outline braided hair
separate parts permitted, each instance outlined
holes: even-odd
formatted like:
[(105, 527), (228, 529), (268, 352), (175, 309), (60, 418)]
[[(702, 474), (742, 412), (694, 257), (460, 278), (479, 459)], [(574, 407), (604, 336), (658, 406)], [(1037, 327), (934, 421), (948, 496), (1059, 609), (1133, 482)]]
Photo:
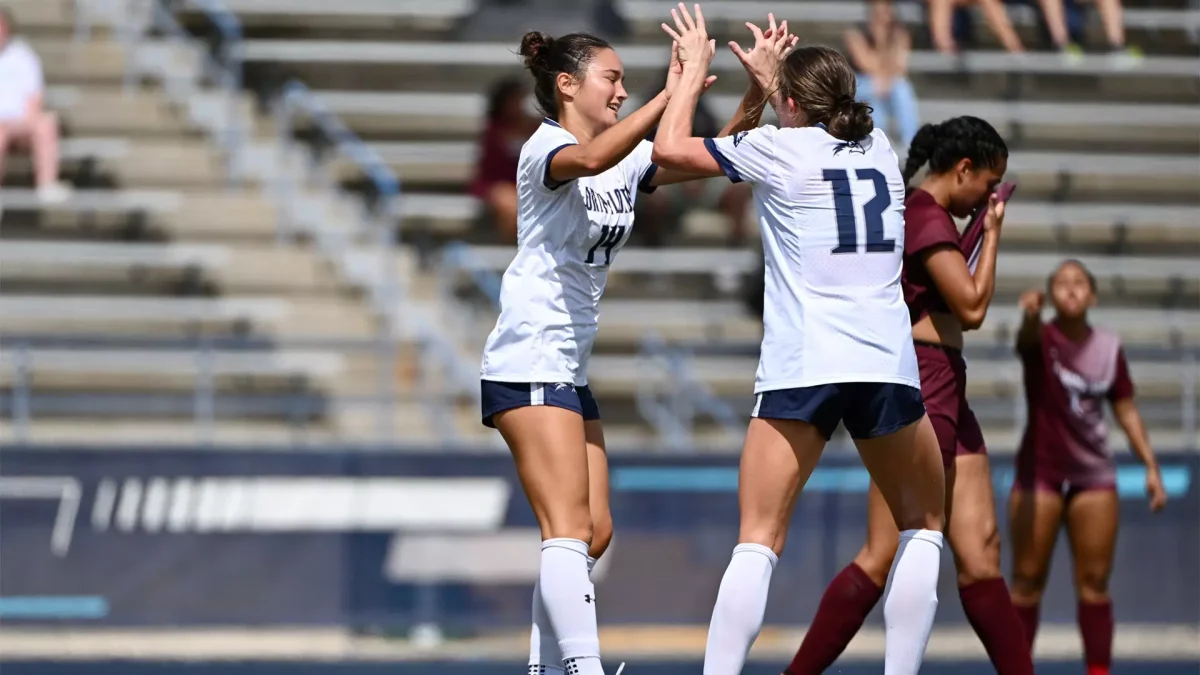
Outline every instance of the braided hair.
[(921, 127), (910, 144), (903, 174), (906, 186), (922, 167), (928, 164), (930, 174), (942, 174), (953, 169), (956, 164), (963, 159), (969, 159), (975, 168), (995, 168), (1009, 157), (1006, 143), (994, 127), (984, 120), (973, 116), (962, 116), (950, 119), (938, 124), (927, 124)]

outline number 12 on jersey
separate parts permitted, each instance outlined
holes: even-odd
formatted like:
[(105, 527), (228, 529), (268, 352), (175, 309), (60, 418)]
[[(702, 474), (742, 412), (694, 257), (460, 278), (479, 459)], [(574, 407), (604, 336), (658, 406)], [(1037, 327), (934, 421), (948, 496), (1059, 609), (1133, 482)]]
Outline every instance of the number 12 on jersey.
[[(872, 182), (875, 194), (863, 207), (867, 238), (866, 253), (894, 252), (896, 240), (884, 238), (883, 214), (892, 203), (886, 177), (877, 169), (867, 168), (854, 170), (857, 180)], [(858, 253), (857, 226), (852, 189), (848, 172), (842, 169), (827, 169), (822, 172), (824, 181), (831, 183), (838, 231), (838, 246), (832, 249), (833, 254)]]

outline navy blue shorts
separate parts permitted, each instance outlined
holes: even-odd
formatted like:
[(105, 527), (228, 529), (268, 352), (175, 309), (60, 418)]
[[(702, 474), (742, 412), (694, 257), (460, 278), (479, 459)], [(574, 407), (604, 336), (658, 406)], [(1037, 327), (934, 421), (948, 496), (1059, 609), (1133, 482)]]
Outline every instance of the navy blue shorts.
[(919, 420), (926, 413), (920, 389), (902, 384), (869, 382), (829, 384), (764, 392), (758, 395), (752, 416), (765, 419), (799, 420), (813, 424), (826, 440), (830, 439), (839, 422), (843, 423), (853, 439), (869, 439), (893, 433)]
[(600, 419), (599, 408), (588, 386), (577, 386), (567, 383), (518, 383), (481, 380), (482, 421), (485, 426), (495, 428), (492, 416), (507, 410), (528, 406), (538, 406), (543, 405), (567, 409), (580, 414), (585, 421)]

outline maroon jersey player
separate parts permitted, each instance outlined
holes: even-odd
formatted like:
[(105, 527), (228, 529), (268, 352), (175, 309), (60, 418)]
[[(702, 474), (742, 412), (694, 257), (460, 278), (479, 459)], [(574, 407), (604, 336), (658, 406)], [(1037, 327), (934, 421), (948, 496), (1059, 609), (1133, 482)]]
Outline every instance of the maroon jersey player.
[[(981, 326), (994, 292), (996, 257), (1005, 201), (1012, 193), (1012, 185), (999, 185), (1007, 166), (1007, 146), (988, 122), (969, 116), (923, 127), (912, 142), (904, 173), (907, 181), (927, 163), (929, 174), (906, 200), (903, 287), (911, 318), (923, 398), (941, 450), (946, 471), (948, 527), (947, 536), (957, 563), (960, 597), (967, 616), (1000, 675), (1029, 675), (1033, 672), (1024, 632), (1001, 573), (999, 541), (990, 473), (982, 431), (966, 399), (966, 366), (962, 356), (963, 332)], [(854, 561), (832, 581), (821, 602), (816, 617), (787, 674), (809, 675), (826, 671), (840, 655), (881, 596), (898, 542), (897, 531), (879, 491), (871, 486), (867, 542)], [(970, 216), (975, 211), (971, 224), (960, 234), (953, 218)]]
[(1118, 335), (1089, 325), (1086, 312), (1096, 301), (1095, 280), (1081, 263), (1068, 259), (1050, 276), (1049, 289), (1056, 316), (1051, 322), (1042, 324), (1043, 291), (1027, 291), (1020, 300), (1026, 315), (1017, 339), (1017, 351), (1022, 361), (1029, 419), (1018, 455), (1016, 476), (1009, 502), (1010, 525), (1013, 544), (1013, 600), (1026, 627), (1031, 649), (1038, 626), (1039, 605), (1059, 527), (1065, 522), (1074, 561), (1075, 583), (1079, 599), (1077, 618), (1083, 638), (1088, 675), (1109, 675), (1114, 616), (1106, 589), (1112, 566), (1118, 511), (1115, 464), (1108, 447), (1103, 405), (1109, 401), (1135, 452), (1147, 467), (1146, 489), (1152, 511), (1163, 507), (1166, 498), (1158, 468), (1133, 399), (1134, 387)]

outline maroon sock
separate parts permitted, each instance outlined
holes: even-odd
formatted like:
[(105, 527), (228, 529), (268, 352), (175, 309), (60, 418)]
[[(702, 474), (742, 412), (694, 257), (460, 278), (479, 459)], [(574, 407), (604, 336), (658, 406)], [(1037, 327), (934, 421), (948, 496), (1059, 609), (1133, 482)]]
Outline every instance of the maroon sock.
[(1114, 622), (1111, 602), (1091, 603), (1080, 601), (1078, 605), (1078, 621), (1083, 641), (1085, 660), (1090, 672), (1106, 672), (1111, 666)]
[(884, 592), (857, 564), (851, 563), (833, 579), (823, 596), (816, 615), (794, 659), (785, 670), (786, 675), (815, 675), (823, 672), (833, 664), (856, 634)]
[(1031, 606), (1015, 606), (1015, 610), (1025, 629), (1025, 634), (1032, 652), (1038, 629), (1040, 617), (1040, 604), (1036, 604)]
[(977, 582), (959, 589), (961, 602), (969, 622), (981, 640), (998, 675), (1032, 675), (1033, 669), (1031, 653), (1023, 625), (1014, 607), (1005, 581), (1001, 577)]

